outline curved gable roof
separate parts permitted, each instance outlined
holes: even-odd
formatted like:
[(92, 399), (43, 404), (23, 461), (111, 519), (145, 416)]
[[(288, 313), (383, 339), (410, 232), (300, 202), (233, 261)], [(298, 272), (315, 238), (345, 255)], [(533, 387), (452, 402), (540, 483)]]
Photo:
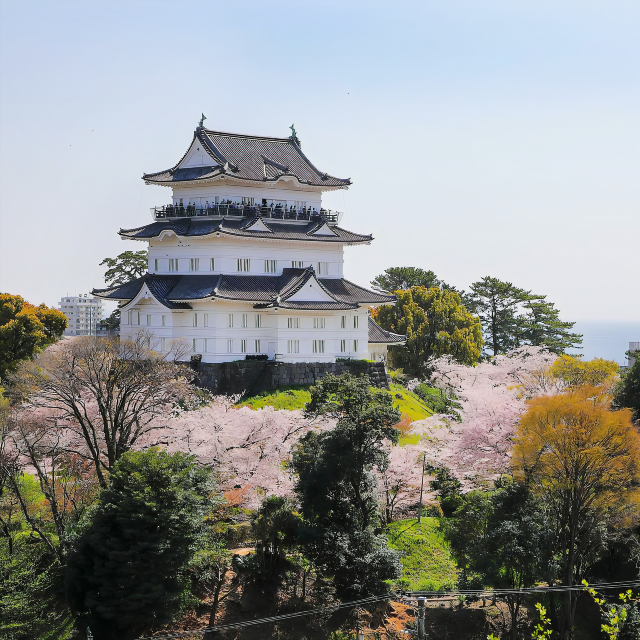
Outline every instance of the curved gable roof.
[(333, 188), (348, 187), (352, 180), (334, 177), (317, 169), (303, 153), (297, 138), (277, 138), (220, 132), (197, 127), (191, 145), (197, 139), (211, 158), (211, 165), (184, 168), (180, 166), (188, 154), (188, 150), (177, 164), (171, 168), (160, 172), (144, 174), (143, 179), (149, 183), (164, 184), (189, 181), (207, 181), (226, 174), (236, 179), (258, 182), (275, 181), (285, 176), (295, 177), (300, 183), (313, 186)]

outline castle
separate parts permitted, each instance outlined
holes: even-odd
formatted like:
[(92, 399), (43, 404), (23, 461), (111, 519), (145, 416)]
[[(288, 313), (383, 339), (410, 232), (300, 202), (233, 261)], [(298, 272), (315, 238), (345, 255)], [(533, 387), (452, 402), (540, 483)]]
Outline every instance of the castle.
[(352, 181), (334, 177), (317, 169), (304, 154), (294, 128), (289, 138), (274, 138), (218, 132), (204, 128), (202, 119), (185, 154), (172, 169), (143, 175), (145, 183), (172, 188), (172, 203), (151, 209), (153, 221), (145, 226), (119, 231), (121, 238), (148, 243), (148, 273), (128, 284), (92, 291), (95, 296), (120, 302), (122, 339), (127, 339), (144, 329), (154, 343), (151, 348), (170, 355), (179, 343), (206, 362), (225, 362), (255, 357), (286, 362), (335, 362), (336, 358), (385, 360), (387, 345), (403, 343), (404, 337), (384, 331), (369, 316), (369, 308), (394, 302), (395, 297), (367, 290), (343, 278), (343, 247), (370, 243), (373, 237), (352, 232), (340, 227), (341, 214), (322, 208), (322, 192), (348, 188)]

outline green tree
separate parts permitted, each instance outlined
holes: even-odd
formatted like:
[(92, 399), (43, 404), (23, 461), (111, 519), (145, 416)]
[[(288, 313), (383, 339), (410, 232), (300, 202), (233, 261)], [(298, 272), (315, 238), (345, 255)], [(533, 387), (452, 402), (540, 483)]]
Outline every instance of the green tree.
[(627, 355), (635, 358), (635, 362), (628, 372), (623, 376), (615, 391), (613, 402), (613, 407), (617, 409), (622, 408), (627, 408), (633, 410), (633, 421), (640, 421), (640, 351), (634, 352), (627, 352)]
[(136, 251), (126, 251), (120, 254), (115, 258), (106, 258), (100, 263), (100, 267), (105, 264), (108, 268), (104, 275), (107, 286), (117, 286), (125, 284), (133, 280), (147, 272), (148, 268), (148, 255), (146, 250)]
[(112, 638), (126, 639), (173, 620), (180, 610), (182, 600), (188, 589), (188, 565), (196, 550), (196, 544), (202, 531), (203, 516), (211, 510), (217, 498), (211, 472), (197, 465), (194, 457), (181, 453), (170, 455), (154, 448), (143, 452), (129, 452), (122, 457), (112, 471), (107, 488), (102, 491), (97, 505), (70, 550), (67, 563), (67, 588), (71, 607), (79, 615), (83, 625), (89, 624), (97, 640)]
[(373, 280), (371, 282), (372, 287), (376, 290), (381, 292), (392, 293), (399, 290), (406, 290), (415, 287), (423, 287), (428, 288), (439, 287), (445, 289), (456, 290), (439, 279), (433, 271), (426, 271), (420, 268), (412, 267), (393, 267), (387, 269)]
[(50, 309), (43, 304), (38, 307), (32, 305), (25, 301), (22, 297), (9, 294), (0, 294), (0, 376), (4, 376), (7, 372), (15, 369), (21, 360), (30, 359), (48, 345), (60, 338), (68, 324), (66, 317), (58, 310)]
[(462, 505), (464, 499), (461, 492), (462, 484), (446, 467), (438, 467), (436, 468), (430, 468), (429, 472), (434, 474), (434, 479), (429, 482), (431, 490), (435, 492), (439, 500), (444, 517), (451, 517), (456, 510)]
[(408, 290), (397, 292), (397, 302), (393, 305), (381, 306), (371, 314), (384, 329), (407, 336), (406, 345), (393, 347), (391, 351), (393, 364), (413, 373), (422, 374), (426, 372), (428, 358), (449, 354), (460, 363), (473, 364), (480, 358), (482, 344), (482, 333), (480, 320), (467, 311), (456, 292), (435, 288), (415, 287)]
[(518, 318), (518, 342), (538, 346), (545, 346), (552, 352), (560, 354), (566, 350), (582, 343), (582, 335), (570, 332), (576, 322), (564, 322), (559, 319), (559, 311), (554, 304), (546, 301), (545, 296), (541, 296), (535, 300), (526, 301), (523, 305), (523, 312)]
[(277, 496), (269, 496), (264, 500), (252, 519), (252, 530), (256, 543), (256, 550), (255, 559), (258, 564), (258, 573), (260, 577), (267, 580), (277, 575), (284, 564), (286, 557), (286, 550), (295, 544), (298, 530), (300, 525), (300, 516), (296, 513), (294, 503), (286, 498)]
[(545, 346), (555, 353), (563, 353), (566, 349), (582, 343), (582, 335), (569, 332), (575, 323), (561, 321), (555, 305), (545, 300), (546, 296), (535, 295), (508, 282), (504, 282), (492, 277), (485, 277), (471, 285), (471, 292), (464, 297), (465, 303), (470, 310), (478, 315), (482, 322), (486, 345), (496, 355), (525, 344), (537, 346)]
[(319, 568), (332, 577), (339, 597), (350, 597), (387, 591), (384, 580), (399, 577), (400, 567), (397, 553), (389, 550), (385, 538), (377, 528), (380, 516), (374, 467), (383, 468), (388, 460), (382, 444), (384, 440), (398, 441), (399, 431), (392, 426), (400, 420), (400, 414), (393, 406), (393, 399), (388, 392), (372, 389), (367, 378), (344, 374), (340, 376), (326, 375), (311, 391), (311, 400), (304, 409), (307, 417), (328, 416), (337, 418), (336, 428), (322, 433), (310, 432), (301, 439), (293, 455), (291, 466), (297, 477), (295, 491), (301, 505), (306, 528), (299, 534), (306, 553)]
[(466, 297), (467, 306), (480, 317), (484, 329), (486, 345), (492, 350), (493, 355), (499, 355), (519, 345), (519, 336), (522, 332), (517, 318), (519, 307), (525, 302), (532, 301), (538, 298), (529, 292), (519, 288), (508, 282), (504, 282), (492, 277), (485, 277), (471, 285), (471, 293)]
[[(545, 534), (546, 529), (539, 505), (525, 484), (514, 482), (507, 477), (497, 481), (494, 490), (490, 492), (474, 491), (467, 494), (454, 514), (453, 518), (442, 524), (461, 571), (461, 586), (469, 586), (475, 582), (498, 589), (515, 591), (533, 586), (541, 574), (543, 562), (547, 559), (545, 550), (548, 546)], [(523, 597), (519, 592), (505, 595), (511, 618), (510, 636), (513, 640), (517, 639), (517, 620)]]

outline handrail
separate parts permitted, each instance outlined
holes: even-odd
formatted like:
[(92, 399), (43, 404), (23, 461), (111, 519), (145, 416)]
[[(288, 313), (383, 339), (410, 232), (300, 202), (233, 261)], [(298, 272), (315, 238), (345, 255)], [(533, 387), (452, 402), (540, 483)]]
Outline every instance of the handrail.
[(323, 219), (330, 223), (338, 223), (339, 212), (322, 208), (318, 210), (305, 207), (300, 208), (277, 205), (271, 206), (248, 205), (233, 203), (212, 204), (208, 207), (197, 207), (193, 205), (166, 205), (151, 208), (151, 212), (155, 220), (163, 219), (204, 217), (241, 218), (262, 216), (264, 218), (279, 220), (294, 220), (313, 221)]

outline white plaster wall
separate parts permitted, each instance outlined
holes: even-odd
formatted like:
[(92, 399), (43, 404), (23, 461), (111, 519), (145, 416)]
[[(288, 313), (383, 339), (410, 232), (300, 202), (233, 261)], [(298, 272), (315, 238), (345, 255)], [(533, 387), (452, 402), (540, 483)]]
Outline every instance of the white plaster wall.
[[(181, 240), (171, 233), (159, 240), (151, 240), (149, 244), (149, 273), (169, 274), (169, 259), (178, 259), (179, 273), (190, 273), (190, 258), (199, 258), (199, 273), (238, 274), (238, 258), (250, 258), (250, 271), (247, 275), (265, 275), (265, 260), (277, 260), (276, 275), (281, 275), (283, 268), (290, 268), (293, 261), (302, 261), (305, 268), (311, 265), (318, 271), (318, 262), (328, 262), (328, 274), (320, 277), (343, 278), (343, 245), (339, 244), (302, 242), (289, 242), (230, 238), (226, 236), (197, 239), (187, 238)], [(215, 259), (215, 269), (211, 271), (211, 258)], [(158, 263), (156, 270), (156, 259)]]
[[(256, 354), (255, 341), (260, 340), (259, 353), (267, 354), (272, 358), (277, 354), (281, 360), (288, 362), (334, 362), (336, 357), (367, 358), (369, 350), (367, 340), (367, 310), (363, 308), (353, 311), (329, 312), (307, 312), (303, 313), (283, 310), (255, 310), (251, 304), (206, 301), (193, 304), (193, 310), (178, 311), (169, 309), (147, 297), (122, 308), (121, 339), (129, 339), (142, 330), (152, 336), (152, 348), (161, 351), (161, 338), (165, 339), (165, 353), (169, 351), (171, 340), (183, 338), (192, 349), (195, 339), (195, 353), (201, 354), (203, 362), (222, 362), (244, 359), (247, 354)], [(324, 341), (324, 353), (313, 353), (313, 340)], [(289, 340), (299, 342), (299, 353), (288, 353)], [(298, 319), (300, 327), (289, 328), (289, 317)], [(317, 322), (314, 327), (314, 318), (323, 318), (325, 326), (321, 328)], [(260, 327), (256, 327), (255, 316), (260, 316)], [(229, 326), (229, 315), (233, 316), (233, 326)], [(358, 326), (354, 328), (354, 315), (358, 318)], [(228, 351), (228, 340), (232, 340), (232, 350)], [(247, 326), (243, 326), (243, 318), (246, 314)], [(342, 316), (345, 316), (345, 328), (342, 327)], [(165, 326), (162, 326), (162, 316), (165, 316)], [(246, 351), (241, 350), (244, 339)], [(197, 321), (194, 326), (194, 317), (197, 313)], [(353, 349), (356, 340), (358, 349)]]

